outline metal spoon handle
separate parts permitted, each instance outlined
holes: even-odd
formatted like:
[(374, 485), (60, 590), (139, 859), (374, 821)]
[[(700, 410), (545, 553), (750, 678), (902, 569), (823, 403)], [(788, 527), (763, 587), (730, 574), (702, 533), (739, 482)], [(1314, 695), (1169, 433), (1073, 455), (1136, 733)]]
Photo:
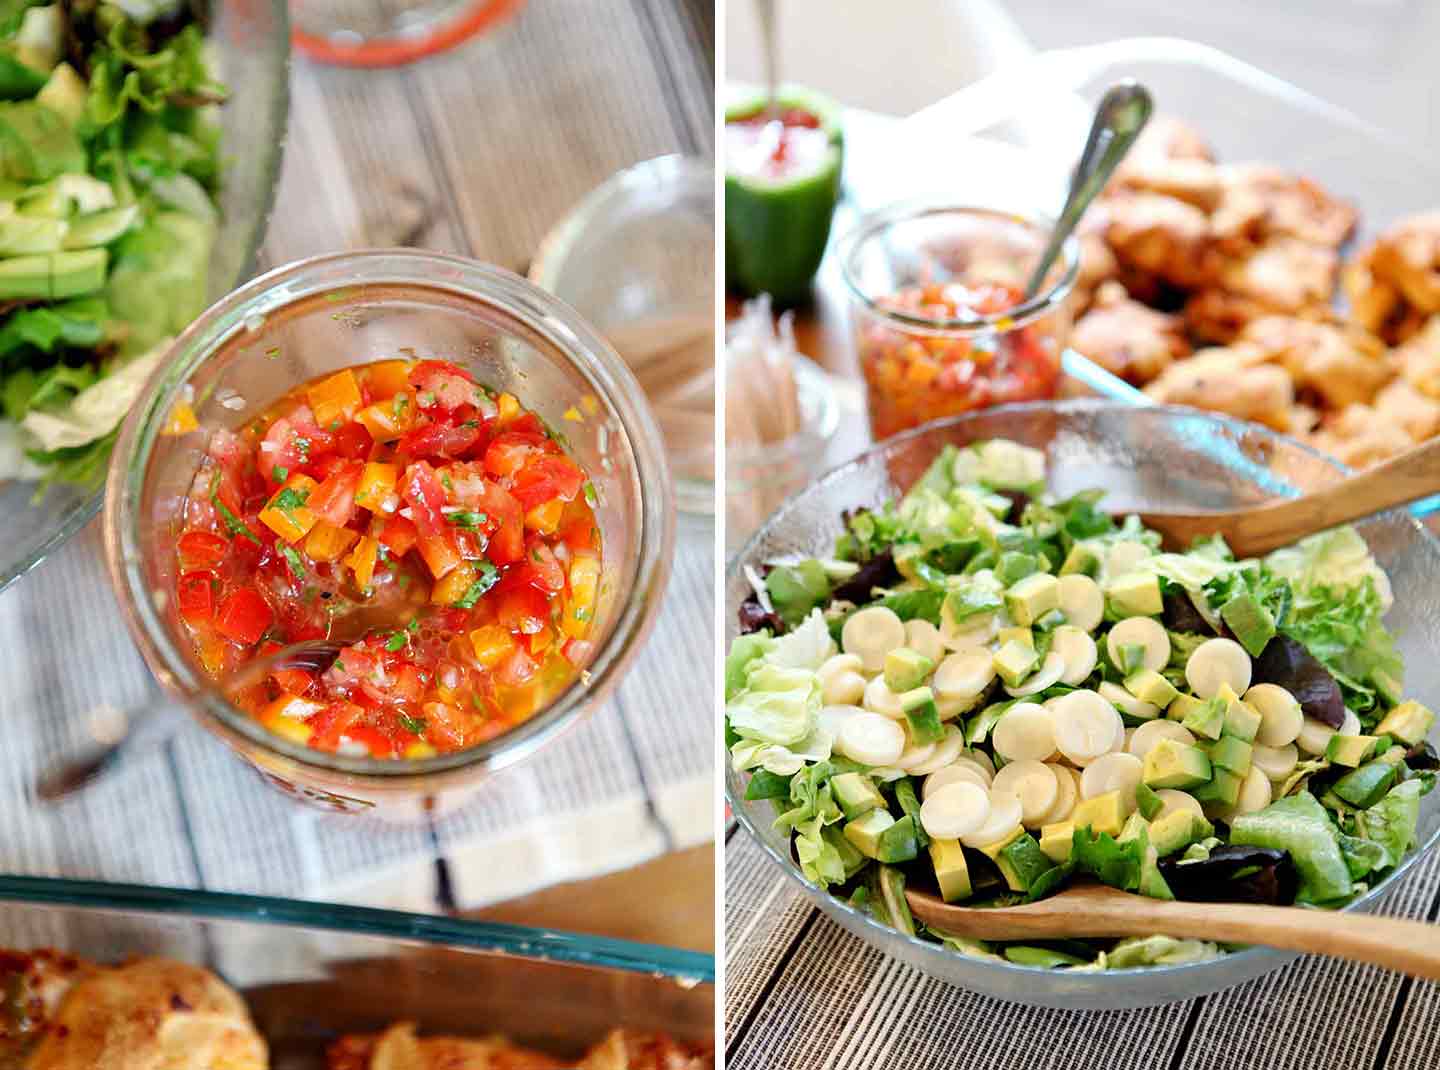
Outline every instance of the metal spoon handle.
[(1109, 88), (1099, 103), (1083, 150), (1074, 172), (1064, 206), (1027, 286), (1026, 296), (1031, 297), (1039, 292), (1052, 265), (1066, 240), (1078, 224), (1086, 209), (1106, 184), (1141, 132), (1153, 110), (1152, 98), (1145, 88), (1132, 80), (1127, 79)]
[(764, 55), (763, 59), (766, 81), (767, 102), (766, 113), (774, 117), (779, 115), (778, 99), (778, 33), (776, 21), (774, 0), (756, 0), (756, 9), (760, 27)]

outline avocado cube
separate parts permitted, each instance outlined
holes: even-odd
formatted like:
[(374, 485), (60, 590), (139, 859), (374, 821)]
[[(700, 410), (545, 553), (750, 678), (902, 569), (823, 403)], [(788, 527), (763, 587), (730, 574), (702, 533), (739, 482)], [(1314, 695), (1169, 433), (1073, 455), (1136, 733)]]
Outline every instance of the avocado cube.
[(1011, 626), (998, 629), (996, 636), (997, 643), (1001, 646), (1010, 641), (1015, 641), (1035, 650), (1035, 639), (1032, 629), (1028, 627)]
[(1231, 598), (1220, 609), (1220, 615), (1225, 624), (1252, 658), (1258, 658), (1276, 633), (1276, 623), (1270, 612), (1255, 599), (1247, 590)]
[(1136, 788), (1136, 797), (1138, 812), (1147, 820), (1153, 820), (1158, 813), (1163, 809), (1164, 804), (1156, 792), (1142, 781)]
[(1063, 864), (1069, 860), (1073, 845), (1074, 824), (1072, 820), (1059, 823), (1046, 825), (1042, 828), (1039, 843), (1041, 849), (1055, 864)]
[(1054, 863), (1040, 848), (1036, 840), (1027, 833), (1022, 833), (1003, 848), (996, 859), (997, 866), (1011, 889), (1017, 892), (1028, 892), (1035, 881), (1044, 873), (1054, 867)]
[(1391, 709), (1377, 726), (1375, 731), (1377, 735), (1389, 735), (1413, 747), (1424, 741), (1434, 723), (1435, 714), (1422, 704), (1413, 700), (1408, 700)]
[(1167, 707), (1166, 715), (1168, 719), (1183, 723), (1186, 718), (1207, 704), (1207, 701), (1188, 694), (1180, 693)]
[(822, 826), (821, 835), (825, 842), (834, 848), (839, 856), (846, 878), (852, 877), (870, 863), (869, 859), (858, 850), (844, 835), (840, 827), (835, 825)]
[(950, 902), (966, 899), (973, 893), (963, 848), (958, 839), (932, 839), (929, 845), (929, 852), (943, 901)]
[(0, 260), (0, 299), (13, 300), (43, 300), (51, 298), (51, 264), (49, 255), (15, 257)]
[(1137, 810), (1128, 816), (1117, 839), (1120, 842), (1125, 843), (1144, 837), (1148, 843), (1148, 822)]
[(848, 821), (843, 830), (846, 839), (868, 858), (879, 860), (880, 838), (885, 831), (897, 823), (895, 819), (886, 809), (874, 809), (854, 820)]
[(1052, 632), (1069, 621), (1062, 609), (1057, 608), (1046, 613), (1034, 623), (1034, 630), (1042, 632)]
[(1259, 730), (1262, 718), (1253, 705), (1237, 698), (1227, 704), (1222, 734), (1251, 744)]
[(1147, 572), (1132, 572), (1115, 578), (1109, 583), (1105, 592), (1108, 605), (1117, 617), (1160, 615), (1164, 608), (1158, 575)]
[(847, 820), (854, 820), (875, 809), (885, 807), (885, 801), (869, 776), (856, 772), (849, 772), (834, 776), (831, 781), (833, 794)]
[(1147, 845), (1142, 863), (1138, 890), (1140, 894), (1162, 900), (1173, 900), (1175, 896), (1159, 870), (1158, 861), (1159, 856), (1155, 846)]
[(1126, 819), (1126, 808), (1119, 789), (1079, 802), (1069, 819), (1075, 828), (1089, 827), (1094, 834), (1107, 833), (1113, 836), (1119, 836)]
[(1342, 800), (1361, 809), (1366, 809), (1378, 802), (1394, 784), (1397, 772), (1397, 766), (1382, 759), (1369, 762), (1341, 776), (1333, 785), (1331, 790)]
[(892, 546), (892, 556), (896, 569), (905, 579), (918, 580), (916, 563), (924, 558), (926, 549), (921, 543), (897, 543)]
[(1182, 808), (1171, 811), (1151, 823), (1149, 831), (1150, 842), (1160, 858), (1176, 853), (1211, 834), (1213, 829), (1209, 822), (1191, 810)]
[(934, 661), (919, 652), (909, 648), (902, 647), (891, 651), (886, 655), (884, 666), (884, 677), (887, 687), (896, 694), (914, 689), (922, 685), (935, 667)]
[(104, 248), (82, 250), (49, 254), (50, 268), (50, 296), (54, 299), (65, 299), (95, 292), (105, 287), (108, 253)]
[(907, 814), (894, 822), (880, 832), (876, 844), (876, 859), (884, 863), (899, 863), (915, 859), (919, 853), (919, 845), (914, 818)]
[(1224, 736), (1212, 745), (1209, 751), (1210, 760), (1213, 767), (1226, 770), (1242, 778), (1247, 774), (1251, 768), (1253, 749), (1251, 744), (1233, 736)]
[(1129, 676), (1123, 681), (1126, 688), (1137, 700), (1161, 707), (1167, 707), (1179, 694), (1176, 688), (1163, 676), (1155, 670), (1142, 670)]
[(1335, 764), (1353, 768), (1361, 765), (1370, 758), (1378, 741), (1378, 737), (1367, 735), (1344, 736), (1337, 734), (1330, 738), (1325, 755), (1328, 760)]
[(931, 687), (920, 687), (903, 693), (899, 697), (900, 706), (909, 723), (912, 741), (922, 745), (937, 742), (943, 737), (944, 731)]
[(1010, 587), (1005, 596), (1006, 606), (1011, 616), (1020, 626), (1031, 626), (1059, 606), (1059, 581), (1055, 576), (1042, 572), (1035, 572)]
[(1034, 671), (1039, 659), (1033, 646), (1028, 646), (1015, 639), (1011, 639), (1003, 644), (993, 655), (993, 664), (997, 674), (1009, 686), (1019, 686), (1024, 679)]
[(988, 624), (993, 617), (1003, 606), (1003, 598), (993, 591), (977, 584), (971, 584), (950, 591), (946, 594), (941, 610), (942, 629), (958, 633), (975, 629)]
[(1188, 790), (1209, 781), (1212, 775), (1212, 767), (1209, 758), (1200, 748), (1170, 739), (1162, 739), (1149, 751), (1144, 761), (1142, 777), (1144, 783), (1154, 789), (1169, 788)]
[(1195, 735), (1214, 740), (1219, 739), (1223, 732), (1227, 703), (1219, 696), (1196, 708), (1180, 723)]
[(1042, 560), (1034, 555), (1018, 551), (1006, 551), (1000, 555), (994, 567), (995, 576), (1003, 584), (1008, 587), (1013, 585), (1042, 569)]
[(1243, 778), (1223, 769), (1214, 769), (1210, 782), (1195, 786), (1190, 793), (1203, 804), (1218, 804), (1229, 807), (1234, 805), (1238, 799), (1240, 790), (1243, 784)]
[(1101, 566), (1101, 557), (1094, 548), (1083, 542), (1077, 542), (1071, 549), (1059, 571), (1060, 576), (1075, 574), (1081, 574), (1094, 578), (1099, 574)]
[(979, 850), (998, 864), (998, 860), (1001, 852), (1004, 848), (1024, 834), (1023, 828), (1017, 826), (1010, 834), (1003, 838), (990, 844), (982, 846)]

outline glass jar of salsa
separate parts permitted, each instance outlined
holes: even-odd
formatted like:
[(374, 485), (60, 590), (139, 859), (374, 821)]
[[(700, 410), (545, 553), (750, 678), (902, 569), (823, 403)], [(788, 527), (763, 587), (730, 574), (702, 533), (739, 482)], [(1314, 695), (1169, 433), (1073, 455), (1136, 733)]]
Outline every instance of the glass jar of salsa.
[[(491, 772), (534, 752), (603, 701), (647, 635), (665, 588), (674, 540), (673, 498), (660, 435), (639, 388), (615, 352), (573, 311), (516, 275), (462, 258), (410, 249), (327, 255), (262, 275), (212, 307), (184, 334), (122, 428), (106, 488), (106, 553), (122, 609), (147, 663), (166, 689), (285, 793), (328, 809), (421, 817), (463, 799)], [(327, 670), (273, 673), (252, 693), (234, 693), (220, 682), (232, 670), (287, 644), (325, 637), (345, 648)]]
[(1047, 222), (995, 210), (906, 203), (864, 217), (841, 250), (842, 269), (851, 296), (859, 363), (865, 381), (872, 434), (877, 441), (932, 420), (991, 405), (1053, 398), (1059, 385), (1061, 353), (1071, 328), (1066, 299), (1076, 276), (1079, 249), (1071, 238), (1038, 295), (1025, 301), (1024, 288), (1050, 233)]

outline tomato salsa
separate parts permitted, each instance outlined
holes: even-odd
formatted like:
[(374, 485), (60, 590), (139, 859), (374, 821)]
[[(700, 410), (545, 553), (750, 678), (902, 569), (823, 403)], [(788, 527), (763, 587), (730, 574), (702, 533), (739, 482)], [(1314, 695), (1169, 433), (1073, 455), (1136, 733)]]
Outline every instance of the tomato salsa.
[(725, 130), (726, 144), (726, 168), (732, 173), (778, 181), (813, 173), (823, 168), (829, 160), (831, 139), (818, 117), (802, 108), (787, 107), (774, 114), (767, 110), (727, 121)]
[(1060, 374), (1059, 345), (1052, 320), (1042, 319), (1020, 326), (1000, 323), (993, 332), (946, 330), (944, 322), (996, 315), (1017, 306), (1024, 296), (1019, 288), (1005, 283), (939, 283), (909, 287), (874, 302), (882, 310), (937, 323), (933, 329), (918, 325), (910, 329), (899, 320), (865, 311), (859, 312), (859, 359), (866, 381), (872, 432), (877, 440), (929, 421), (985, 406), (1054, 397)]
[(203, 669), (216, 678), (293, 642), (330, 638), (349, 644), (323, 675), (287, 668), (236, 697), (237, 703), (275, 733), (320, 750), (380, 758), (420, 758), (474, 746), (528, 719), (572, 681), (588, 659), (590, 629), (600, 581), (601, 547), (591, 483), (540, 419), (507, 393), (494, 393), (448, 362), (389, 360), (350, 368), (299, 386), (238, 431), (216, 431), (191, 489), (177, 543), (177, 607)]

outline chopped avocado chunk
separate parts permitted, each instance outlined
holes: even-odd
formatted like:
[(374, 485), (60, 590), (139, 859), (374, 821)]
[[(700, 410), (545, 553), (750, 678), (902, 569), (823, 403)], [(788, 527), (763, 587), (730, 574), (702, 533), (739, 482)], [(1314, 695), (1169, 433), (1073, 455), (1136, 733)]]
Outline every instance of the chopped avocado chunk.
[(1070, 822), (1075, 829), (1088, 827), (1094, 834), (1105, 833), (1114, 836), (1119, 835), (1125, 823), (1125, 807), (1120, 791), (1114, 790), (1080, 802), (1072, 813)]
[(1242, 778), (1250, 771), (1253, 749), (1251, 744), (1233, 736), (1223, 736), (1212, 745), (1209, 752), (1211, 763), (1214, 768), (1226, 770)]
[(1206, 705), (1207, 701), (1188, 694), (1181, 693), (1168, 705), (1166, 715), (1168, 719), (1183, 723), (1185, 719)]
[(1042, 828), (1039, 844), (1041, 850), (1056, 864), (1063, 864), (1069, 860), (1073, 844), (1074, 824), (1072, 820), (1048, 825)]
[(1023, 828), (1017, 827), (1007, 836), (1002, 839), (981, 847), (980, 851), (997, 863), (1001, 852), (1004, 848), (1024, 834)]
[(1379, 737), (1367, 735), (1346, 736), (1337, 734), (1330, 737), (1326, 750), (1325, 757), (1334, 764), (1355, 768), (1361, 765), (1372, 755)]
[(1150, 842), (1160, 858), (1182, 850), (1212, 834), (1213, 829), (1209, 822), (1188, 808), (1178, 808), (1152, 822), (1149, 829)]
[(1169, 788), (1188, 790), (1209, 781), (1212, 775), (1212, 768), (1209, 758), (1200, 748), (1170, 739), (1162, 739), (1149, 751), (1144, 760), (1142, 778), (1144, 783), (1154, 789)]
[(1227, 704), (1222, 697), (1218, 696), (1199, 707), (1192, 709), (1181, 723), (1184, 727), (1195, 735), (1213, 740), (1220, 738), (1223, 732)]
[(902, 543), (892, 546), (892, 557), (897, 571), (906, 579), (915, 580), (921, 579), (917, 574), (916, 564), (924, 559), (926, 551), (925, 547), (919, 543)]
[(900, 705), (909, 723), (912, 740), (920, 745), (937, 742), (943, 737), (944, 731), (931, 687), (920, 687), (905, 692), (899, 696)]
[(1128, 676), (1124, 682), (1125, 687), (1133, 696), (1141, 701), (1160, 707), (1167, 707), (1179, 694), (1178, 690), (1158, 672), (1146, 669)]
[(1387, 713), (1375, 729), (1376, 735), (1389, 735), (1411, 746), (1416, 746), (1425, 739), (1434, 723), (1435, 715), (1431, 710), (1417, 701), (1411, 700), (1401, 703)]
[(1109, 608), (1117, 617), (1152, 616), (1161, 614), (1165, 608), (1157, 574), (1147, 572), (1132, 572), (1115, 578), (1108, 584), (1105, 592)]
[(981, 585), (977, 581), (947, 593), (943, 602), (941, 612), (943, 626), (958, 633), (985, 625), (996, 612), (1003, 608), (1003, 599), (998, 593)]
[(88, 87), (86, 83), (68, 63), (62, 62), (56, 66), (36, 97), (38, 102), (61, 116), (72, 126), (78, 123), (84, 116)]
[(1321, 903), (1349, 896), (1353, 891), (1353, 884), (1339, 847), (1336, 831), (1324, 807), (1309, 792), (1299, 792), (1274, 802), (1258, 812), (1236, 815), (1230, 822), (1232, 844), (1277, 848), (1287, 851), (1299, 872), (1300, 880), (1299, 901)]
[(918, 688), (933, 671), (935, 664), (933, 660), (913, 649), (902, 647), (891, 651), (886, 656), (884, 666), (884, 680), (889, 689), (897, 694)]
[(1146, 845), (1142, 862), (1138, 890), (1140, 894), (1162, 900), (1172, 900), (1176, 897), (1161, 872), (1158, 865), (1159, 853), (1152, 841)]
[(873, 859), (879, 859), (880, 841), (882, 834), (896, 823), (895, 819), (886, 809), (874, 809), (853, 820), (848, 821), (844, 827), (844, 835), (862, 854)]
[(1138, 810), (1129, 814), (1123, 826), (1120, 834), (1117, 838), (1118, 842), (1125, 843), (1145, 837), (1148, 843), (1148, 823)]
[(1042, 572), (1037, 572), (1026, 577), (1010, 587), (1005, 596), (1006, 606), (1012, 618), (1021, 626), (1031, 626), (1059, 607), (1059, 581), (1055, 576)]
[(1396, 780), (1397, 766), (1382, 759), (1369, 762), (1341, 776), (1333, 785), (1331, 789), (1340, 799), (1360, 809), (1367, 809), (1382, 799)]
[(887, 920), (892, 927), (909, 935), (915, 935), (916, 930), (905, 895), (905, 875), (900, 869), (889, 865), (883, 865), (878, 868), (877, 882), (881, 901), (884, 906)]
[(1004, 955), (1007, 960), (1019, 965), (1048, 969), (1086, 965), (1090, 960), (1051, 948), (1022, 945), (1009, 945), (1004, 948)]
[(1008, 587), (1014, 585), (1042, 569), (1043, 561), (1034, 555), (1020, 551), (1011, 550), (1001, 553), (994, 567), (995, 576), (1000, 583)]
[(1142, 781), (1136, 788), (1136, 797), (1138, 812), (1147, 820), (1153, 820), (1158, 813), (1163, 809), (1164, 804), (1156, 792)]
[(1226, 705), (1223, 734), (1252, 744), (1262, 722), (1262, 716), (1254, 706), (1236, 697)]
[(952, 902), (969, 898), (972, 893), (972, 887), (963, 848), (958, 839), (932, 839), (929, 846), (929, 852), (943, 901)]
[(1035, 839), (1027, 833), (1022, 833), (1003, 848), (996, 859), (997, 865), (1010, 888), (1018, 892), (1028, 892), (1038, 878), (1056, 864), (1043, 852)]
[(885, 806), (885, 801), (869, 776), (856, 772), (848, 772), (834, 776), (831, 781), (832, 792), (846, 818), (853, 821), (871, 811)]
[(911, 819), (914, 834), (918, 847), (923, 849), (928, 846), (930, 838), (921, 824), (920, 819), (921, 804), (915, 788), (916, 781), (908, 776), (894, 782), (895, 796), (904, 816)]
[(1059, 571), (1060, 576), (1080, 574), (1094, 578), (1098, 575), (1101, 565), (1101, 557), (1093, 547), (1083, 542), (1077, 542), (1071, 549)]
[(1033, 650), (1036, 649), (1034, 633), (1030, 627), (1010, 626), (1001, 628), (997, 631), (996, 638), (998, 646), (1002, 646), (1011, 641), (1019, 642)]
[(1252, 658), (1258, 658), (1268, 643), (1276, 634), (1276, 623), (1270, 612), (1249, 591), (1244, 591), (1227, 600), (1221, 607), (1220, 612), (1223, 621)]
[(1226, 807), (1234, 806), (1239, 797), (1240, 790), (1243, 785), (1243, 778), (1223, 769), (1215, 768), (1212, 773), (1212, 778), (1208, 783), (1197, 785), (1192, 791), (1193, 796), (1203, 804), (1211, 804)]
[(1013, 687), (1020, 685), (1023, 681), (1035, 668), (1039, 659), (1033, 646), (1028, 646), (1015, 639), (1011, 639), (1003, 644), (993, 657), (993, 664), (996, 672), (1006, 684)]
[(876, 844), (876, 857), (878, 861), (886, 863), (898, 863), (912, 860), (918, 857), (920, 848), (915, 820), (912, 816), (907, 814), (881, 831)]

